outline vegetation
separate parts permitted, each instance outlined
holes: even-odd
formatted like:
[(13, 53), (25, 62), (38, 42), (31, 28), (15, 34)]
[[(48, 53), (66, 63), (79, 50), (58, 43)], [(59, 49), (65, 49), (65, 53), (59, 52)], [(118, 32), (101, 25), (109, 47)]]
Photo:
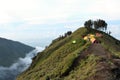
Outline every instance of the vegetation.
[(105, 30), (106, 32), (107, 28), (107, 23), (103, 20), (99, 19), (95, 21), (90, 20), (86, 21), (85, 20), (84, 26), (88, 29), (93, 28), (97, 30)]
[(85, 21), (84, 26), (88, 29), (92, 28), (93, 26), (93, 21), (91, 20), (87, 20), (89, 21)]
[[(88, 56), (89, 57), (80, 61), (79, 62), (79, 66), (75, 68), (75, 70), (70, 72), (72, 73), (68, 76), (63, 79), (65, 80), (85, 80), (89, 78), (90, 76), (95, 75), (96, 71), (96, 68), (95, 70), (97, 63), (97, 62), (99, 59), (100, 58), (92, 54)], [(76, 76), (76, 74), (77, 74), (77, 75)]]
[(70, 31), (66, 32), (64, 35), (60, 35), (59, 37), (52, 41), (53, 42), (49, 45), (51, 45), (59, 41), (65, 39), (63, 38), (69, 37), (72, 33), (72, 31)]
[[(119, 41), (114, 38), (111, 36), (101, 31), (95, 30), (97, 29), (91, 29), (89, 32), (87, 28), (81, 27), (83, 28), (80, 28), (73, 33), (66, 37), (62, 39), (56, 39), (55, 43), (54, 41), (53, 41), (50, 46), (47, 47), (44, 51), (40, 53), (34, 58), (33, 57), (33, 62), (29, 68), (29, 69), (24, 72), (17, 77), (17, 80), (116, 80), (120, 78), (118, 77), (115, 71), (116, 69), (114, 68), (119, 67), (114, 63), (118, 63), (113, 60), (117, 58), (115, 57), (120, 57), (119, 53), (120, 51), (120, 46)], [(99, 33), (103, 34), (103, 37), (99, 37), (95, 39), (102, 41), (101, 42), (101, 43), (96, 44), (92, 44), (88, 41), (84, 41), (83, 37), (81, 36), (86, 35), (91, 33), (92, 34)], [(75, 39), (76, 43), (72, 43)], [(117, 45), (116, 43), (117, 40)], [(114, 67), (115, 66), (117, 67)]]

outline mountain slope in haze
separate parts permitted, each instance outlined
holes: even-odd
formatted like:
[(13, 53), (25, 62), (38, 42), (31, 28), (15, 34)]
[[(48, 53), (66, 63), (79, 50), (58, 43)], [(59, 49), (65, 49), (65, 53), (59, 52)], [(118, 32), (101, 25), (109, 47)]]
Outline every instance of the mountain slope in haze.
[[(33, 58), (33, 61), (30, 67), (24, 72), (17, 77), (17, 80), (119, 80), (120, 78), (120, 41), (105, 33), (101, 31), (99, 31), (92, 29), (89, 31), (85, 28), (80, 28), (77, 30), (69, 36), (66, 37), (61, 39), (62, 38), (58, 38), (53, 41), (50, 46), (46, 48), (43, 52), (39, 53), (36, 57)], [(96, 39), (100, 42), (92, 43), (90, 41), (86, 41), (83, 39), (83, 35), (94, 34), (96, 33), (99, 33), (103, 35), (102, 37), (97, 37)], [(72, 42), (75, 41), (74, 43)]]
[(25, 57), (26, 53), (27, 53), (33, 50), (34, 48), (19, 42), (14, 41), (2, 38), (0, 38), (0, 66), (4, 66), (7, 67), (14, 63), (15, 61), (16, 63), (16, 59), (17, 61), (19, 57)]

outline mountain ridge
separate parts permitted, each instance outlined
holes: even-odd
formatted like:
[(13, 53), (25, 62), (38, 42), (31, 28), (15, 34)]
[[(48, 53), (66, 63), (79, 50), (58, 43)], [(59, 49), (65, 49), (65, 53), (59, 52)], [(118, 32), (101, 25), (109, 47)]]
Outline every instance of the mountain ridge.
[(20, 42), (7, 39), (3, 38), (0, 38), (0, 66), (9, 67), (10, 66), (17, 61), (19, 57), (25, 57), (26, 54), (34, 49), (34, 48), (24, 44)]
[[(53, 41), (50, 46), (49, 46), (35, 57), (34, 56), (33, 61), (29, 69), (24, 72), (17, 77), (17, 80), (115, 80), (120, 79), (119, 75), (120, 48), (120, 41), (107, 34), (104, 32), (93, 29), (90, 30), (90, 31), (85, 28), (81, 27), (83, 28), (80, 28), (70, 35), (64, 38), (56, 39), (58, 41)], [(93, 34), (97, 34), (95, 33), (100, 33), (104, 36), (100, 37), (96, 37), (97, 42), (93, 43), (92, 43), (89, 41), (84, 40), (83, 37), (84, 35)], [(117, 69), (118, 71), (118, 72), (116, 71)], [(74, 43), (72, 42), (75, 41)]]

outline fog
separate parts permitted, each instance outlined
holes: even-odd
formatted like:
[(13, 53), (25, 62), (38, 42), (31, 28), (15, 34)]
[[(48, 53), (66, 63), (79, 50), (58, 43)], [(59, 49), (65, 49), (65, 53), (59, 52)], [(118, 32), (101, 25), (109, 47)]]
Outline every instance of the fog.
[(37, 55), (37, 53), (43, 50), (44, 49), (40, 47), (36, 47), (36, 49), (28, 53), (25, 57), (26, 58), (19, 58), (17, 62), (12, 64), (10, 67), (4, 67), (0, 66), (0, 80), (16, 80), (16, 76), (25, 70), (29, 67), (32, 61), (32, 58)]

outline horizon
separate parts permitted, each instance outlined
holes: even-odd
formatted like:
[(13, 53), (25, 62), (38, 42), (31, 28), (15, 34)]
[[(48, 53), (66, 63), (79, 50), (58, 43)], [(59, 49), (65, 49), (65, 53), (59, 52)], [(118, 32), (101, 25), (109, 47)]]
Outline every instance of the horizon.
[(120, 0), (75, 0), (56, 0), (47, 1), (49, 0), (18, 0), (20, 1), (12, 0), (3, 0), (5, 1), (0, 1), (0, 37), (9, 39), (21, 42), (34, 47), (36, 46), (40, 46), (43, 47), (48, 46), (49, 43), (57, 37), (58, 37), (68, 31), (74, 31), (78, 28), (83, 26), (85, 21), (90, 19), (94, 20), (98, 19), (102, 19), (106, 21), (108, 25), (108, 31), (111, 31), (112, 33), (111, 35), (117, 39), (119, 39), (120, 41), (120, 14), (119, 16), (120, 11), (118, 8), (120, 7), (119, 2), (120, 4)]

